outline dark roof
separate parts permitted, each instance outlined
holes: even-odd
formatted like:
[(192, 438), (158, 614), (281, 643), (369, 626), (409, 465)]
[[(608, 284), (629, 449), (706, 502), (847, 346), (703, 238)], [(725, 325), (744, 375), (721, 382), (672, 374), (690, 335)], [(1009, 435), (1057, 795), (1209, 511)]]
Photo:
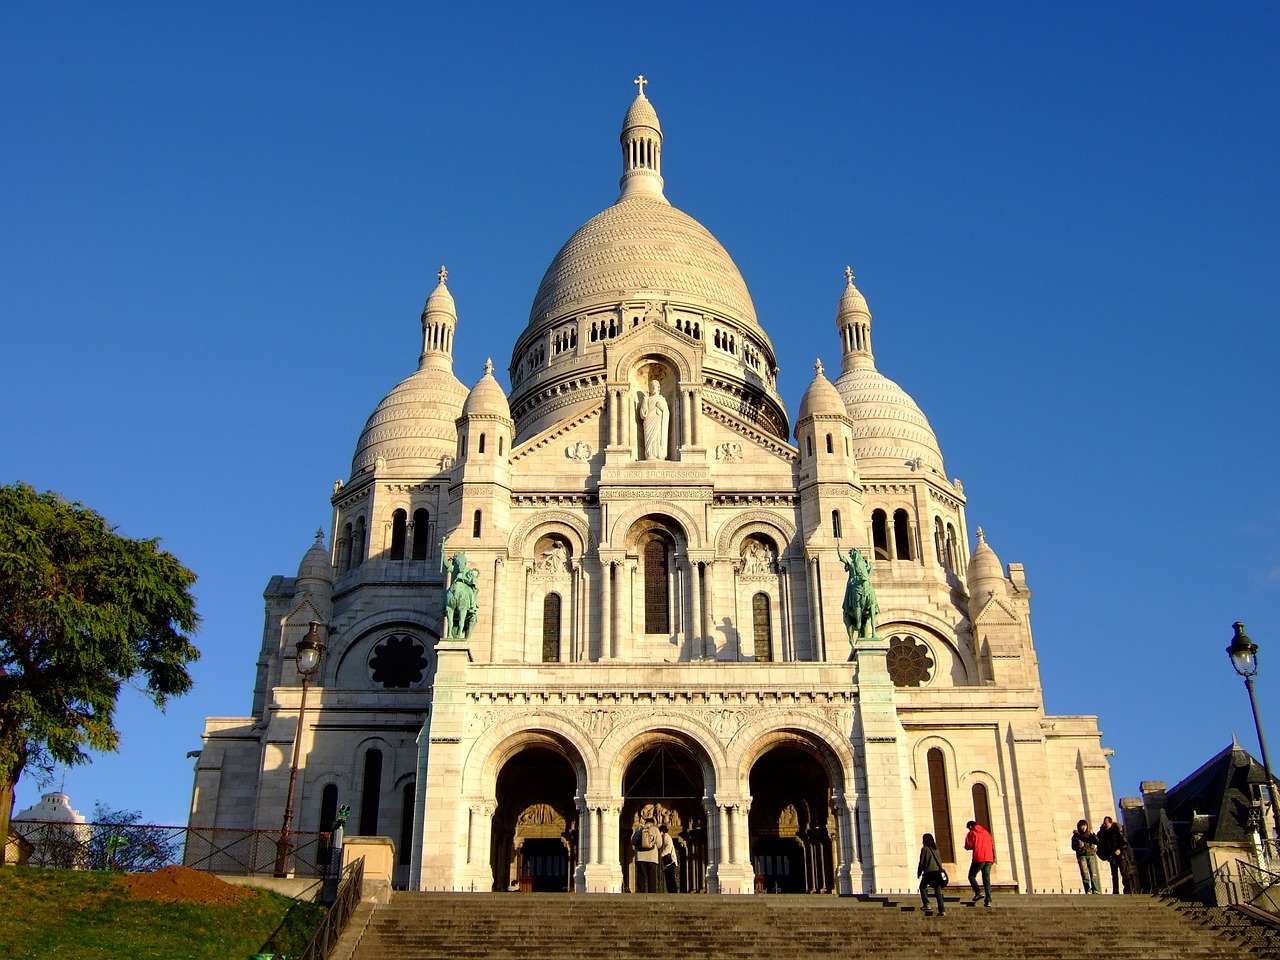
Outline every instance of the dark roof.
[(1166, 793), (1165, 811), (1170, 821), (1179, 826), (1187, 825), (1196, 833), (1204, 832), (1205, 841), (1241, 841), (1250, 839), (1249, 814), (1258, 791), (1254, 788), (1265, 784), (1266, 780), (1262, 766), (1234, 740), (1232, 744), (1216, 755)]

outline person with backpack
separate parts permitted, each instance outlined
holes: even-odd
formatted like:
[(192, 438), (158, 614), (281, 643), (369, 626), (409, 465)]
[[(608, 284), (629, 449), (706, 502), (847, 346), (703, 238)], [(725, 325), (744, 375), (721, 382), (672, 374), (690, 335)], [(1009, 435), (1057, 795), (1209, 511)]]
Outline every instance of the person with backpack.
[(1122, 892), (1122, 879), (1125, 894), (1129, 892), (1129, 878), (1125, 861), (1128, 849), (1128, 844), (1120, 825), (1109, 816), (1105, 816), (1097, 834), (1099, 841), (1097, 853), (1099, 857), (1110, 864), (1112, 879), (1112, 892), (1117, 895)]
[(920, 879), (919, 890), (926, 917), (934, 914), (929, 908), (927, 888), (932, 888), (937, 906), (937, 912), (940, 917), (945, 914), (943, 895), (943, 888), (946, 884), (947, 880), (935, 839), (931, 833), (925, 833), (922, 838), (922, 845), (918, 860), (917, 875)]
[(635, 852), (635, 893), (663, 893), (659, 863), (659, 853), (660, 841), (654, 818), (649, 815), (632, 835), (631, 842)]
[(1085, 894), (1102, 894), (1097, 856), (1098, 838), (1089, 827), (1088, 822), (1082, 819), (1078, 822), (1077, 827), (1071, 838), (1071, 849), (1075, 852)]

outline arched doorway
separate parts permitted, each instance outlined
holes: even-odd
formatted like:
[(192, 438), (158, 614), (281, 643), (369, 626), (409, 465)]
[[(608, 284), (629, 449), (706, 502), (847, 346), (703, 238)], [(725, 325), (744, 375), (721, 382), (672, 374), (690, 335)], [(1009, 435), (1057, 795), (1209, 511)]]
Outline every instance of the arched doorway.
[(759, 882), (771, 893), (831, 893), (834, 883), (833, 842), (835, 823), (831, 810), (831, 779), (825, 763), (811, 748), (801, 743), (789, 743), (773, 747), (756, 761), (750, 772), (751, 805), (749, 823), (752, 862)]
[(625, 772), (622, 785), (623, 803), (619, 833), (621, 863), (623, 868), (624, 890), (634, 890), (634, 851), (630, 842), (630, 837), (647, 816), (653, 816), (659, 826), (666, 826), (675, 846), (678, 864), (679, 886), (680, 893), (705, 891), (708, 846), (706, 817), (703, 802), (705, 787), (702, 763), (686, 746), (674, 740), (665, 740), (647, 747), (632, 760)]
[(553, 748), (539, 745), (523, 749), (505, 762), (497, 776), (496, 791), (497, 804), (492, 823), (491, 860), (495, 890), (523, 890), (541, 892), (571, 892), (577, 857), (577, 812), (575, 802), (577, 779), (572, 765), (565, 756)]

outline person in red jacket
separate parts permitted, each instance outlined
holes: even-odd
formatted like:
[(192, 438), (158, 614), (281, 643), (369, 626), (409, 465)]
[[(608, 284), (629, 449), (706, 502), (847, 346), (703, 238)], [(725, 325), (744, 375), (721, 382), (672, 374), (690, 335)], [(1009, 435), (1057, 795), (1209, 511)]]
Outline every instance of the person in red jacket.
[[(966, 825), (968, 829), (963, 848), (972, 851), (972, 863), (968, 873), (968, 877), (973, 893), (973, 903), (985, 898), (984, 907), (990, 907), (992, 903), (991, 895), (990, 874), (994, 859), (994, 846), (993, 839), (989, 831), (975, 821), (969, 821)], [(976, 878), (980, 872), (982, 877), (983, 889), (979, 889)]]

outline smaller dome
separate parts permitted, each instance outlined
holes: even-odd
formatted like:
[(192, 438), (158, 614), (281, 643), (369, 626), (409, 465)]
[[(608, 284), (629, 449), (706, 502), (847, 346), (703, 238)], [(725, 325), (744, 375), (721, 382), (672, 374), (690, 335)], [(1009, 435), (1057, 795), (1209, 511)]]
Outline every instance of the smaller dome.
[(38, 803), (15, 814), (11, 819), (19, 821), (32, 820), (80, 824), (85, 823), (85, 817), (71, 807), (68, 795), (60, 792), (51, 792), (42, 795)]
[(980, 586), (985, 584), (984, 589), (989, 590), (993, 589), (992, 582), (1003, 585), (1005, 579), (1002, 564), (992, 548), (986, 543), (983, 529), (979, 527), (977, 531), (977, 543), (968, 564), (967, 577), (971, 590), (976, 592)]
[(323, 534), (322, 530), (317, 530), (315, 541), (305, 554), (300, 564), (297, 575), (297, 581), (318, 580), (331, 585), (333, 581), (333, 570), (328, 551), (324, 545)]
[(463, 406), (462, 416), (485, 415), (500, 417), (507, 420), (511, 419), (509, 403), (506, 395), (501, 386), (492, 375), (493, 368), (492, 359), (486, 359), (484, 375), (471, 390)]
[(637, 126), (648, 127), (660, 133), (661, 129), (656, 111), (641, 91), (629, 107), (623, 123), (623, 138), (625, 139), (626, 131)]
[(438, 275), (439, 283), (426, 300), (423, 311), (423, 317), (425, 318), (434, 314), (445, 314), (456, 320), (456, 304), (446, 285), (447, 269), (442, 265)]
[(796, 423), (802, 422), (816, 414), (835, 415), (847, 415), (843, 400), (833, 384), (824, 377), (822, 362), (818, 359), (815, 363), (815, 376), (802, 397)]
[(839, 302), (836, 321), (839, 328), (843, 329), (846, 323), (855, 317), (864, 318), (869, 322), (871, 318), (869, 307), (865, 298), (854, 284), (852, 269), (846, 265), (846, 287)]
[(432, 365), (418, 370), (391, 390), (370, 416), (358, 441), (352, 465), (352, 477), (371, 466), (381, 457), (392, 472), (432, 475), (439, 470), (441, 459), (456, 454), (457, 436), (455, 424), (467, 395), (466, 387), (447, 368)]

